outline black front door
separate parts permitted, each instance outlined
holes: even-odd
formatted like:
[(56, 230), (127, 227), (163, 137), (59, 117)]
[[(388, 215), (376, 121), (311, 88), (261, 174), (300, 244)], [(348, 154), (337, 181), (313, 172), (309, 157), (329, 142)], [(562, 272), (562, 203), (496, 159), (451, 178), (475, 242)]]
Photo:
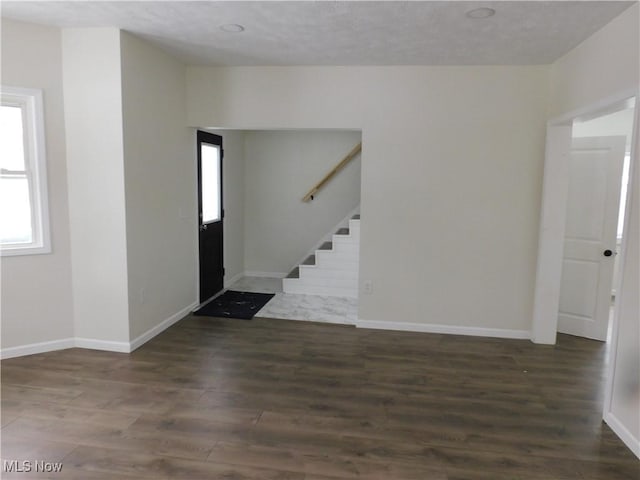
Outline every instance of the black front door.
[(198, 201), (199, 215), (199, 267), (200, 289), (200, 303), (204, 302), (223, 289), (223, 278), (224, 274), (223, 261), (223, 216), (222, 193), (222, 137), (214, 134), (198, 131), (197, 138)]

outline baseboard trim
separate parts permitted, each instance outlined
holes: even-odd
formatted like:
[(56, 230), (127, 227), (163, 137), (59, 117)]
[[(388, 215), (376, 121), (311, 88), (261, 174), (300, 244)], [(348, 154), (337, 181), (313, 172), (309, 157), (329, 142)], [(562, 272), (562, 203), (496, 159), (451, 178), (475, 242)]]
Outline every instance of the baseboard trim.
[(67, 338), (56, 340), (36, 343), (12, 347), (4, 348), (0, 350), (0, 359), (6, 359), (30, 355), (71, 348), (75, 346), (75, 338)]
[(227, 280), (224, 281), (224, 289), (228, 288), (243, 277), (245, 274), (244, 272), (240, 272)]
[(199, 304), (198, 302), (194, 302), (163, 321), (159, 324), (140, 335), (130, 342), (129, 343), (129, 353), (135, 350), (183, 318), (197, 308)]
[(607, 412), (604, 417), (604, 420), (611, 429), (640, 460), (640, 439), (636, 438), (632, 434), (613, 413)]
[(0, 359), (5, 359), (77, 347), (78, 348), (124, 353), (129, 353), (135, 350), (183, 318), (190, 313), (198, 306), (198, 302), (194, 302), (163, 321), (159, 324), (153, 327), (130, 342), (125, 342), (109, 341), (87, 338), (76, 337), (6, 348), (0, 350)]
[(261, 277), (284, 278), (288, 275), (288, 273), (278, 272), (274, 272), (254, 271), (245, 271), (243, 276)]
[(384, 321), (362, 320), (360, 319), (356, 321), (356, 327), (361, 328), (417, 332), (473, 336), (516, 339), (531, 339), (530, 331), (522, 330), (500, 329), (478, 327), (474, 327), (434, 324), (427, 324), (407, 322), (396, 322)]
[(106, 351), (122, 353), (130, 353), (130, 342), (125, 342), (109, 341), (87, 338), (82, 338), (76, 337), (74, 347), (81, 348)]

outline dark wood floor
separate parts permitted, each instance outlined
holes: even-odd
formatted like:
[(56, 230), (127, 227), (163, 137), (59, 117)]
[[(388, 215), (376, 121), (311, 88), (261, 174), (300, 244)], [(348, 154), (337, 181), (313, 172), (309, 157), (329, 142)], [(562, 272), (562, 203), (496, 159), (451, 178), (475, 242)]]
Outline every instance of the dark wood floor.
[(7, 473), (2, 478), (113, 479), (190, 479), (321, 480), (358, 478), (388, 480), (548, 480), (579, 479), (634, 480), (640, 478), (640, 463), (601, 421), (605, 345), (561, 334), (556, 347), (539, 346), (523, 341), (364, 330), (341, 326), (265, 319), (249, 321), (188, 317), (130, 355), (74, 349), (2, 361), (2, 459), (63, 461), (62, 474)]

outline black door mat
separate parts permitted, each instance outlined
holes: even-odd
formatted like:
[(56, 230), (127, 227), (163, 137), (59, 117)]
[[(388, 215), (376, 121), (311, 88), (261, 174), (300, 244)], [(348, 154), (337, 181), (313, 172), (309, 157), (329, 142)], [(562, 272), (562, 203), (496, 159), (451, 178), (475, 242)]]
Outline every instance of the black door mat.
[(247, 292), (228, 290), (218, 297), (209, 302), (203, 307), (195, 312), (194, 315), (216, 317), (243, 319), (248, 320), (252, 319), (255, 315), (275, 294)]

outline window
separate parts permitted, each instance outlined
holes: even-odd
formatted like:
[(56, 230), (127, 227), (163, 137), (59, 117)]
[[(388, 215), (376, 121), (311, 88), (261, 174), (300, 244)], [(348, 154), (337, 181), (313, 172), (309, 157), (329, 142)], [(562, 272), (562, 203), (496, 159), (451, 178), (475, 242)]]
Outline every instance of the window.
[(4, 87), (0, 88), (1, 103), (0, 108), (0, 253), (4, 256), (49, 253), (51, 249), (50, 244), (47, 196), (43, 109), (42, 93), (40, 90)]
[(220, 146), (206, 143), (201, 143), (202, 195), (202, 224), (220, 221), (221, 217), (220, 192), (221, 188), (220, 175)]

